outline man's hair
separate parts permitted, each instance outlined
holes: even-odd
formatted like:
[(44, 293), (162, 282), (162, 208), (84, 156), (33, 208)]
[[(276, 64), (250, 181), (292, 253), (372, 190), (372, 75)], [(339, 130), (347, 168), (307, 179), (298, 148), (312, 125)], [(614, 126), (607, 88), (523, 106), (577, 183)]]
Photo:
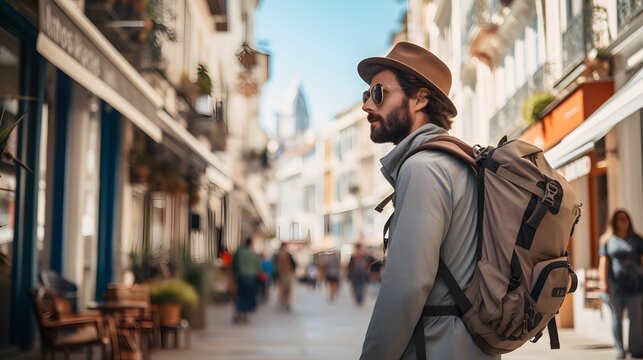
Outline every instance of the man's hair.
[(446, 130), (450, 130), (453, 122), (450, 119), (448, 106), (437, 94), (437, 90), (432, 89), (429, 85), (425, 83), (416, 77), (403, 71), (390, 67), (379, 65), (374, 65), (370, 67), (369, 72), (374, 75), (384, 70), (389, 70), (394, 73), (398, 81), (406, 96), (409, 97), (413, 96), (420, 88), (427, 88), (429, 92), (429, 102), (426, 107), (422, 109), (427, 115), (430, 122)]

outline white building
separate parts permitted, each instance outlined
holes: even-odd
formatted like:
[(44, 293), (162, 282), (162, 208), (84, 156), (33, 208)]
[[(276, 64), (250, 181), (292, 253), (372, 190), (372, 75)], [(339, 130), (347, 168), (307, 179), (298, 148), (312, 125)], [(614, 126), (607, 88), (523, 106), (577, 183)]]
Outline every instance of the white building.
[[(641, 146), (641, 109), (643, 105), (643, 59), (642, 6), (626, 1), (547, 1), (519, 0), (507, 1), (485, 0), (448, 1), (436, 0), (410, 0), (406, 38), (430, 49), (446, 60), (455, 75), (452, 96), (459, 111), (453, 133), (472, 143), (493, 144), (503, 135), (528, 141), (544, 149), (549, 162), (567, 177), (583, 205), (583, 214), (569, 247), (572, 261), (582, 280), (578, 291), (567, 299), (561, 313), (561, 325), (609, 340), (609, 317), (601, 315), (595, 279), (600, 238), (608, 230), (608, 219), (616, 208), (625, 208), (631, 213), (635, 229), (643, 229), (643, 202)], [(523, 105), (539, 103), (542, 107), (523, 118)], [(539, 92), (551, 95), (538, 97)]]
[(323, 196), (324, 246), (350, 251), (352, 245), (359, 242), (367, 246), (378, 247), (382, 245), (382, 228), (392, 210), (389, 206), (382, 215), (374, 211), (376, 205), (393, 191), (381, 173), (379, 159), (388, 153), (393, 147), (389, 144), (375, 144), (370, 139), (369, 123), (366, 119), (366, 114), (359, 103), (336, 115), (335, 121), (325, 128), (321, 141), (324, 150), (323, 171)]

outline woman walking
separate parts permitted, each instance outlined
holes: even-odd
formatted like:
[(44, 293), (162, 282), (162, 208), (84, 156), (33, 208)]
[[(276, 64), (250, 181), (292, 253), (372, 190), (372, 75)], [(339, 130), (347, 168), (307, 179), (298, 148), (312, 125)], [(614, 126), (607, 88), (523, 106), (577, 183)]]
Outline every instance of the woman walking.
[(623, 313), (626, 308), (629, 318), (629, 333), (628, 350), (634, 358), (643, 358), (643, 321), (642, 317), (643, 283), (643, 240), (640, 235), (634, 232), (630, 216), (625, 210), (619, 209), (613, 215), (611, 221), (612, 232), (600, 249), (599, 272), (602, 290), (605, 294), (612, 312), (612, 327), (615, 346), (617, 353), (617, 358), (621, 359), (625, 358), (626, 354), (623, 342)]

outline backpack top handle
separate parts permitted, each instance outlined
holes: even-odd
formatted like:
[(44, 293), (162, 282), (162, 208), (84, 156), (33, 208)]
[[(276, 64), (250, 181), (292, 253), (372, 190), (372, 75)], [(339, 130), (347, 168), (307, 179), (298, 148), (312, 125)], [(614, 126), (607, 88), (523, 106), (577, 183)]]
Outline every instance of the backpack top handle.
[(474, 153), (473, 147), (472, 147), (463, 141), (455, 137), (448, 135), (441, 135), (431, 139), (424, 144), (414, 149), (404, 158), (403, 162), (416, 153), (426, 150), (436, 150), (448, 153), (462, 160), (474, 169), (477, 174), (479, 168), (476, 162), (476, 157)]

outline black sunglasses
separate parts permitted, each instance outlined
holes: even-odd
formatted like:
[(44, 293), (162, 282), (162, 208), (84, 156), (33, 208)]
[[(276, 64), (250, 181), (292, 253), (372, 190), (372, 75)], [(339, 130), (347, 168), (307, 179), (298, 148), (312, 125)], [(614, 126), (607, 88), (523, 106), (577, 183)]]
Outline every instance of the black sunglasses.
[[(384, 99), (384, 87), (381, 83), (377, 83), (371, 87), (367, 90), (363, 92), (362, 99), (364, 105), (371, 97), (376, 105), (381, 105)], [(388, 87), (388, 89), (396, 89), (401, 90), (404, 88), (396, 87)]]

